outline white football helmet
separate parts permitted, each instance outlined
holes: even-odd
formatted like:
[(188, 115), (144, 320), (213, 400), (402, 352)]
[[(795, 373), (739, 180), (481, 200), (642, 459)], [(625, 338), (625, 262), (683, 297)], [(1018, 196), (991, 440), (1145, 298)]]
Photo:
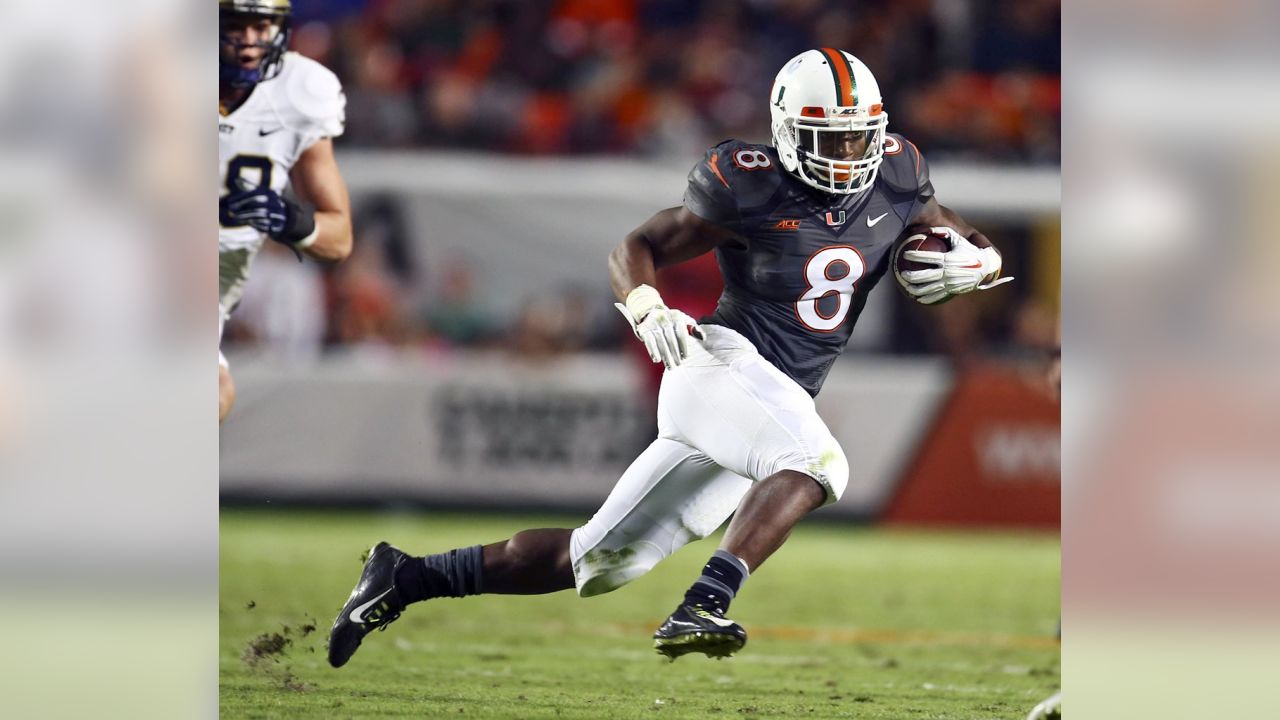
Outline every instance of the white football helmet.
[(774, 144), (785, 168), (806, 184), (832, 194), (856, 194), (874, 185), (883, 158), (888, 117), (884, 111), (878, 84), (868, 68), (854, 56), (832, 47), (805, 51), (792, 59), (778, 73), (771, 90), (770, 101)]

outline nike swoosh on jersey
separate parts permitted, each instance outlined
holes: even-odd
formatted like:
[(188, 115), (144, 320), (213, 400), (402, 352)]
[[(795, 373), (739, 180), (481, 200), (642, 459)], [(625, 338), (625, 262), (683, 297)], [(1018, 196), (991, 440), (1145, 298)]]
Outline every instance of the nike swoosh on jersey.
[(867, 219), (867, 227), (873, 227), (885, 217), (889, 214), (886, 212), (877, 217), (873, 220), (868, 214)]
[(381, 594), (373, 599), (353, 609), (349, 615), (350, 620), (359, 624), (366, 624), (362, 617), (364, 612), (392, 591), (393, 588), (390, 588)]
[(264, 137), (275, 133), (279, 131), (285, 129), (282, 127), (278, 127), (268, 130), (259, 128), (258, 133), (260, 137)]

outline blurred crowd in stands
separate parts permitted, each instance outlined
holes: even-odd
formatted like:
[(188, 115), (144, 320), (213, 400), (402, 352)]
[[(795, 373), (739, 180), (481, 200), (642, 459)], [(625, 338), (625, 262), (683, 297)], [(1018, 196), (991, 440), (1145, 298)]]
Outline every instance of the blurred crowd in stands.
[(893, 130), (907, 134), (932, 157), (1056, 164), (1059, 157), (1059, 2), (1055, 0), (650, 0), (309, 0), (298, 3), (294, 48), (334, 69), (343, 81), (349, 98), (347, 144), (365, 146), (470, 148), (534, 154), (626, 153), (691, 158), (725, 137), (764, 141), (768, 138), (767, 92), (781, 64), (803, 49), (826, 46), (845, 48), (866, 62), (880, 82)]
[[(843, 47), (865, 60), (880, 82), (893, 130), (910, 136), (933, 160), (1053, 165), (1059, 162), (1059, 3), (1055, 0), (864, 0), (856, 3), (815, 0), (307, 0), (296, 3), (294, 49), (323, 62), (341, 77), (348, 97), (348, 126), (340, 145), (352, 147), (468, 149), (539, 155), (626, 154), (688, 164), (725, 136), (768, 142), (767, 88), (784, 61), (806, 47)], [(228, 330), (228, 343), (250, 344), (298, 360), (335, 348), (368, 354), (415, 349), (431, 354), (470, 348), (509, 351), (529, 360), (583, 350), (623, 349), (641, 354), (608, 297), (576, 287), (551, 287), (522, 303), (514, 316), (495, 316), (476, 295), (475, 280), (486, 259), (459, 255), (425, 268), (416, 266), (400, 197), (357, 197), (355, 254), (334, 269), (301, 263), (271, 242), (255, 263), (248, 291)], [(923, 309), (892, 289), (876, 291), (892, 307), (878, 352), (945, 354), (962, 361), (973, 356), (1038, 354), (1055, 345), (1055, 310), (1018, 283), (1003, 289), (1002, 296)], [(721, 280), (711, 255), (663, 272), (659, 284), (669, 303), (699, 317), (713, 310)], [(983, 228), (1005, 250), (1007, 272), (1028, 280), (1032, 240), (1025, 224)]]

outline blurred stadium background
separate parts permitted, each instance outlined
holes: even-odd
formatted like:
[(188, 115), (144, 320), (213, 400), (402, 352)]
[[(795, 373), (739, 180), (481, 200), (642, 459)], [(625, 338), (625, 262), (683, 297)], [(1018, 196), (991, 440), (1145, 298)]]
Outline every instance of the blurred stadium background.
[[(336, 145), (353, 197), (357, 251), (336, 269), (301, 263), (272, 245), (263, 252), (224, 342), (238, 381), (239, 403), (222, 433), (221, 484), (224, 503), (410, 504), (591, 510), (650, 437), (657, 374), (612, 308), (604, 261), (621, 237), (658, 209), (680, 204), (687, 171), (707, 147), (728, 136), (768, 142), (766, 94), (778, 66), (801, 49), (828, 45), (847, 48), (866, 61), (881, 81), (893, 130), (910, 136), (929, 158), (939, 195), (1000, 245), (1016, 284), (935, 309), (916, 306), (887, 281), (869, 303), (850, 345), (819, 398), (820, 408), (851, 457), (855, 475), (845, 499), (826, 513), (861, 519), (1053, 527), (1058, 525), (1058, 415), (1043, 377), (1055, 345), (1059, 289), (1059, 22), (1057, 2), (909, 2), (548, 0), (537, 2), (418, 0), (327, 0), (297, 3), (294, 48), (337, 71), (348, 95), (348, 130)], [(661, 290), (670, 303), (697, 316), (712, 310), (721, 285), (709, 256), (663, 273)]]

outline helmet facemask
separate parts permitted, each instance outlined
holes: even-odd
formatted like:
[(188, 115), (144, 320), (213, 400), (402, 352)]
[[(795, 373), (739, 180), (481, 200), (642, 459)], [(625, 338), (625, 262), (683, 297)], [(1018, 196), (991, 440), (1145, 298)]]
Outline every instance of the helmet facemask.
[(831, 194), (857, 194), (872, 186), (875, 182), (883, 156), (888, 115), (877, 107), (878, 112), (872, 115), (860, 110), (848, 108), (805, 108), (800, 117), (786, 117), (776, 122), (773, 131), (775, 141), (782, 153), (793, 153), (797, 163), (793, 171), (804, 183)]
[[(260, 82), (272, 79), (278, 75), (282, 67), (284, 54), (287, 50), (291, 33), (290, 18), (288, 12), (272, 11), (255, 12), (240, 10), (220, 9), (219, 17), (220, 31), (220, 53), (219, 57), (220, 83), (239, 89), (250, 88)], [(262, 40), (255, 43), (247, 43), (234, 40), (228, 30), (229, 25), (252, 24), (268, 18), (271, 22), (271, 29)], [(259, 47), (263, 53), (256, 67), (247, 69), (237, 57), (241, 49), (247, 47)]]

